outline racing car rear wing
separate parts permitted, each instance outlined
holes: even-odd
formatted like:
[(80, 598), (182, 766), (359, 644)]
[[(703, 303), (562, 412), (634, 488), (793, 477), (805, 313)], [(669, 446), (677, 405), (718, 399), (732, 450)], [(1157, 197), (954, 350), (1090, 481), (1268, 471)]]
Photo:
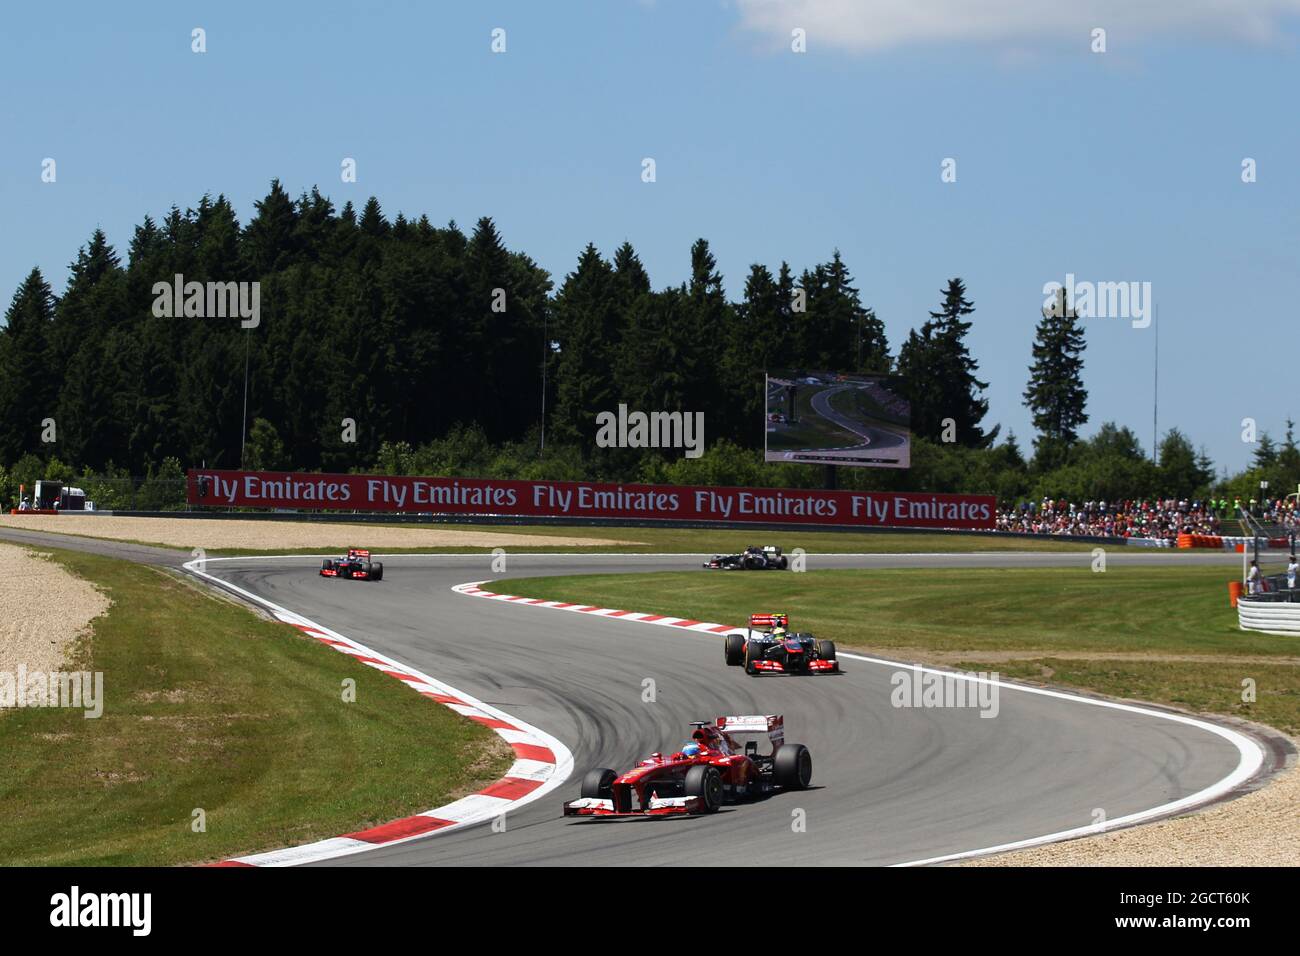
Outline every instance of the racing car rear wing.
[(784, 739), (784, 715), (743, 715), (741, 716), (719, 716), (715, 722), (718, 729), (728, 735), (749, 734), (766, 734), (773, 743), (780, 744)]
[(762, 614), (751, 614), (750, 619), (750, 627), (784, 627), (788, 626), (788, 614), (781, 612), (773, 612)]

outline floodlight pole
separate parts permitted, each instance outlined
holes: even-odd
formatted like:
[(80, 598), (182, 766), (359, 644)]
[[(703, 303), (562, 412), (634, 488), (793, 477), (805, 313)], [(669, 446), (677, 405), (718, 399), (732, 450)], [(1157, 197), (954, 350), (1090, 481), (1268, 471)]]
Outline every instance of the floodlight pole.
[(543, 312), (544, 335), (543, 333), (542, 366), (541, 417), (539, 458), (544, 455), (545, 439), (546, 400), (548, 354), (550, 347), (548, 328), (548, 316), (544, 307)]
[(1159, 347), (1158, 318), (1159, 312), (1158, 305), (1153, 305), (1153, 318), (1155, 342), (1154, 355), (1153, 394), (1153, 443), (1152, 447), (1153, 463), (1158, 465), (1158, 369)]
[(247, 408), (249, 361), (249, 339), (250, 331), (246, 327), (245, 348), (244, 382), (243, 393), (243, 409), (241, 423), (241, 445), (240, 468), (245, 467), (245, 450), (247, 427)]

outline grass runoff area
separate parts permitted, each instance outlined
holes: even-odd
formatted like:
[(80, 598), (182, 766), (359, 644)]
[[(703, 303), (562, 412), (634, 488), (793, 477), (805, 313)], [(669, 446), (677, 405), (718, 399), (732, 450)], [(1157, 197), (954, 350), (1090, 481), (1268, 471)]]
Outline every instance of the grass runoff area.
[[(604, 544), (576, 546), (542, 546), (512, 545), (508, 550), (519, 553), (735, 553), (754, 545), (777, 545), (789, 552), (798, 546), (811, 553), (878, 553), (1069, 552), (1088, 551), (1098, 545), (1044, 536), (1040, 538), (944, 533), (910, 533), (836, 532), (805, 530), (717, 530), (701, 528), (564, 525), (463, 524), (454, 523), (420, 524), (337, 523), (329, 526), (346, 530), (355, 547), (365, 547), (367, 531), (380, 527), (427, 528), (484, 533), (600, 539)], [(267, 554), (321, 554), (321, 549), (211, 549), (209, 556), (233, 556)], [(492, 546), (400, 547), (402, 553), (462, 553), (491, 552)]]
[[(81, 553), (55, 552), (54, 559), (106, 590), (113, 603), (65, 668), (104, 673), (103, 716), (87, 720), (79, 709), (15, 709), (0, 716), (0, 860), (7, 865), (165, 865), (201, 862), (339, 835), (444, 804), (499, 777), (513, 758), (492, 732), (279, 623), (267, 621), (176, 576), (136, 564)], [(342, 702), (344, 678), (356, 681), (356, 703)], [(206, 833), (193, 832), (193, 810), (206, 813)]]
[[(1105, 694), (1255, 720), (1292, 734), (1300, 733), (1300, 640), (1241, 631), (1226, 596), (1232, 567), (1112, 566), (1101, 574), (1087, 568), (843, 570), (792, 572), (672, 572), (499, 580), (493, 588), (512, 594), (743, 625), (751, 612), (786, 611), (794, 628), (835, 640), (838, 647), (972, 671), (995, 671), (1006, 677), (1081, 688)], [(1254, 680), (1256, 701), (1242, 700), (1245, 680)]]

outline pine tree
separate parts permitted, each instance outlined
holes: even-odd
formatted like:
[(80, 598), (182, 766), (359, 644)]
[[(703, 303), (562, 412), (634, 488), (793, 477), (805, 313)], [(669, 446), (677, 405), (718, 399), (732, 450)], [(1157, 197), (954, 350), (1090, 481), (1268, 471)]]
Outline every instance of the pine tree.
[(948, 282), (940, 310), (929, 313), (930, 317), (919, 332), (913, 330), (900, 350), (898, 370), (903, 382), (902, 387), (911, 404), (912, 429), (915, 434), (932, 441), (953, 440), (964, 447), (985, 448), (993, 445), (999, 430), (997, 426), (986, 433), (980, 425), (990, 406), (980, 393), (989, 386), (975, 377), (979, 365), (971, 356), (964, 340), (973, 323), (963, 320), (975, 311), (971, 302), (966, 299), (964, 283), (957, 277)]
[(791, 362), (792, 367), (839, 371), (884, 373), (890, 369), (888, 346), (883, 324), (873, 311), (862, 304), (859, 290), (853, 284), (853, 278), (837, 249), (830, 262), (818, 265), (802, 274), (799, 285), (803, 292), (804, 310), (794, 312), (790, 338)]
[(1168, 431), (1160, 442), (1158, 456), (1158, 470), (1162, 494), (1178, 497), (1190, 497), (1207, 488), (1213, 476), (1212, 463), (1203, 462), (1204, 455), (1198, 456), (1190, 440), (1177, 427)]
[[(719, 397), (728, 403), (727, 419), (717, 435), (744, 446), (751, 446), (760, 438), (765, 404), (764, 375), (789, 361), (788, 346), (791, 319), (790, 300), (784, 294), (779, 280), (762, 264), (753, 264), (747, 277), (742, 300), (735, 306), (722, 363), (723, 380), (728, 384)], [(789, 275), (788, 267), (783, 266), (787, 280)]]
[(272, 180), (269, 194), (255, 204), (256, 214), (245, 228), (241, 250), (248, 264), (248, 271), (254, 279), (285, 268), (293, 260), (296, 250), (295, 238), (298, 215), (293, 202), (278, 180)]
[(1029, 383), (1023, 395), (1038, 434), (1034, 441), (1036, 464), (1044, 470), (1060, 463), (1078, 438), (1078, 429), (1089, 420), (1086, 411), (1087, 392), (1082, 383), (1083, 353), (1087, 345), (1077, 315), (1067, 307), (1065, 293), (1062, 289), (1054, 306), (1042, 309), (1042, 319), (1037, 325)]
[(626, 241), (616, 250), (613, 260), (616, 293), (623, 307), (628, 306), (640, 296), (651, 292), (651, 282), (643, 264), (630, 243)]
[(615, 273), (593, 244), (588, 244), (581, 255), (576, 269), (566, 277), (553, 304), (552, 336), (559, 344), (555, 370), (556, 403), (551, 418), (552, 432), (558, 440), (589, 445), (595, 433), (595, 416), (602, 411), (613, 411), (619, 402), (629, 400), (615, 384), (623, 377), (610, 375), (621, 353), (619, 315), (614, 300)]
[(1283, 474), (1282, 480), (1286, 483), (1286, 493), (1300, 483), (1300, 449), (1297, 445), (1294, 433), (1295, 423), (1289, 418), (1285, 421), (1286, 427), (1284, 442), (1278, 453), (1277, 463)]
[(1275, 442), (1267, 432), (1260, 432), (1252, 460), (1252, 467), (1257, 469), (1266, 470), (1270, 469), (1277, 464), (1279, 453)]
[(691, 265), (691, 278), (685, 290), (687, 315), (685, 322), (671, 333), (677, 337), (675, 350), (680, 353), (679, 361), (692, 370), (690, 376), (681, 380), (680, 404), (647, 407), (642, 410), (695, 412), (715, 408), (715, 401), (722, 386), (722, 345), (726, 342), (733, 315), (732, 306), (727, 300), (716, 261), (706, 240), (700, 238), (693, 243), (690, 251)]
[(389, 233), (391, 227), (384, 217), (381, 207), (376, 197), (371, 196), (368, 200), (363, 209), (359, 222), (359, 226), (362, 233), (376, 239), (382, 238)]
[(15, 462), (26, 452), (39, 451), (42, 419), (54, 416), (59, 377), (51, 372), (49, 343), (56, 301), (51, 289), (38, 268), (34, 268), (16, 290), (5, 316), (5, 326), (0, 332), (0, 462)]

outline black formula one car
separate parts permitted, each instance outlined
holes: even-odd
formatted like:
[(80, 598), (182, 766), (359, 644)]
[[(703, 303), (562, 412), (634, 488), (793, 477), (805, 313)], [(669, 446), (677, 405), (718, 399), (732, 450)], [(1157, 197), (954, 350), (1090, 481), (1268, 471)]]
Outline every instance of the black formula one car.
[(780, 547), (772, 546), (750, 547), (740, 554), (726, 555), (714, 555), (712, 559), (704, 563), (703, 567), (709, 569), (736, 570), (785, 570), (788, 566), (788, 560)]
[(322, 561), (319, 576), (378, 581), (383, 579), (383, 563), (371, 561), (371, 554), (368, 550), (358, 549), (349, 549), (345, 557), (337, 558), (327, 558)]
[(724, 637), (724, 661), (729, 666), (744, 666), (746, 673), (756, 677), (766, 673), (831, 674), (840, 673), (834, 642), (827, 640), (817, 640), (810, 632), (793, 633), (788, 631), (788, 615), (784, 613), (751, 614), (749, 628), (746, 634), (732, 633)]

